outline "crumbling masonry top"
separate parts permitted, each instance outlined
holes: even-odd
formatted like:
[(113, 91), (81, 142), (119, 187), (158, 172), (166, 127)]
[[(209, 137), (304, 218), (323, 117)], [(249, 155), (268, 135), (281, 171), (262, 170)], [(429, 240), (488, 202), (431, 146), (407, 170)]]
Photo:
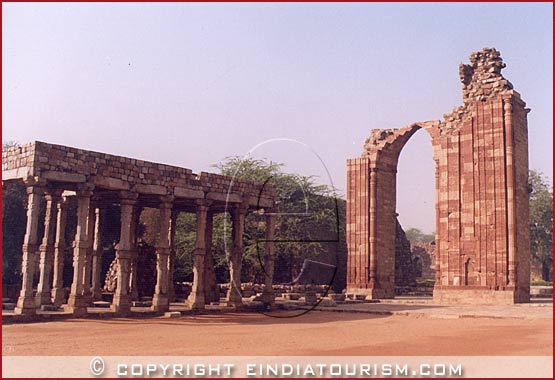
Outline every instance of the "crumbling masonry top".
[(469, 57), (470, 64), (461, 64), (459, 67), (459, 73), (460, 79), (463, 85), (463, 103), (466, 105), (478, 101), (484, 101), (504, 91), (513, 89), (513, 85), (502, 76), (501, 71), (506, 66), (501, 57), (500, 52), (493, 48), (485, 48), (478, 52), (473, 52)]
[(400, 137), (412, 129), (413, 125), (432, 126), (432, 129), (437, 129), (438, 135), (451, 134), (461, 126), (460, 122), (466, 118), (471, 117), (471, 109), (473, 104), (489, 100), (501, 94), (511, 93), (518, 96), (513, 89), (513, 85), (501, 75), (501, 70), (506, 67), (500, 54), (495, 48), (484, 48), (480, 51), (474, 52), (469, 56), (470, 64), (460, 64), (459, 69), (459, 74), (462, 85), (463, 105), (455, 108), (451, 113), (443, 115), (443, 121), (429, 121), (421, 123), (415, 123), (400, 129), (373, 129), (365, 142), (363, 151), (361, 156), (364, 157), (394, 143)]

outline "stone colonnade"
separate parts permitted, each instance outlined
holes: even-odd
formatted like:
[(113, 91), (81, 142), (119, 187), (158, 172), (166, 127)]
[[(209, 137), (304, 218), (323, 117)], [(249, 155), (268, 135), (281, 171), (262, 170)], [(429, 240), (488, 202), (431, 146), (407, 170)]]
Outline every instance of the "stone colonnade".
[[(66, 308), (75, 315), (87, 314), (87, 307), (101, 298), (102, 240), (107, 204), (101, 197), (95, 195), (93, 186), (86, 184), (80, 185), (73, 195), (65, 195), (61, 189), (51, 189), (48, 185), (27, 181), (28, 199), (27, 226), (22, 249), (22, 286), (15, 310), (16, 314), (34, 314), (39, 308), (60, 307), (65, 301), (63, 286), (63, 273), (64, 265), (65, 233), (69, 196), (75, 196), (77, 200), (77, 222), (75, 238), (73, 242), (73, 280)], [(132, 300), (137, 300), (137, 245), (136, 232), (141, 208), (138, 194), (130, 191), (120, 191), (118, 195), (121, 212), (120, 238), (116, 247), (117, 269), (117, 285), (111, 307), (113, 311), (121, 313), (130, 312)], [(210, 250), (213, 231), (212, 219), (215, 213), (211, 206), (213, 202), (209, 200), (197, 200), (195, 204), (197, 220), (196, 227), (196, 241), (193, 257), (194, 282), (188, 301), (191, 309), (204, 309), (205, 303), (219, 301), (219, 293), (213, 269), (214, 262)], [(157, 279), (151, 308), (158, 312), (168, 311), (170, 302), (175, 298), (173, 275), (175, 264), (175, 228), (179, 210), (174, 207), (175, 196), (160, 196), (157, 203), (160, 211), (159, 228), (160, 238), (156, 247), (156, 271)], [(249, 207), (245, 204), (230, 205), (233, 238), (230, 259), (230, 284), (227, 299), (229, 305), (240, 306), (242, 302), (240, 287), (240, 276), (243, 247), (243, 233), (244, 223)], [(266, 244), (265, 264), (266, 272), (264, 302), (273, 304), (272, 282), (273, 268), (273, 214), (268, 212), (265, 216), (269, 240)], [(44, 236), (39, 247), (38, 242), (40, 203), (44, 196), (46, 206), (44, 221)], [(37, 291), (35, 295), (33, 280), (37, 255), (40, 260)]]

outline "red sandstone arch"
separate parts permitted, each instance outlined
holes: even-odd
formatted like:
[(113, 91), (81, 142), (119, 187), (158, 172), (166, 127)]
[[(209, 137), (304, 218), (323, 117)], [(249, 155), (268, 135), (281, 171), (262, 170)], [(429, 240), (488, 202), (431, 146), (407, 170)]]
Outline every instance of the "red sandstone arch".
[[(381, 130), (373, 130), (364, 145), (365, 151), (361, 158), (349, 160), (348, 165), (349, 180), (347, 197), (348, 235), (349, 252), (347, 282), (348, 292), (361, 293), (373, 299), (394, 297), (395, 256), (396, 200), (396, 178), (399, 155), (405, 145), (415, 132), (422, 128), (431, 136), (433, 142), (435, 137), (439, 135), (439, 120), (420, 123), (414, 123), (401, 129)], [(367, 216), (363, 215), (367, 209)]]
[(396, 174), (399, 155), (405, 144), (418, 129), (423, 128), (430, 134), (436, 163), (436, 280), (433, 297), (440, 301), (449, 301), (477, 303), (509, 303), (529, 301), (530, 256), (529, 211), (527, 188), (528, 164), (527, 110), (520, 96), (500, 73), (504, 65), (496, 49), (485, 49), (470, 56), (471, 65), (461, 65), (464, 105), (445, 116), (445, 120), (416, 123), (400, 129), (372, 130), (371, 136), (365, 141), (363, 154), (358, 158), (348, 160), (347, 201), (347, 242), (348, 248), (347, 293), (365, 295), (369, 298), (392, 298), (394, 294), (395, 232), (396, 204)]

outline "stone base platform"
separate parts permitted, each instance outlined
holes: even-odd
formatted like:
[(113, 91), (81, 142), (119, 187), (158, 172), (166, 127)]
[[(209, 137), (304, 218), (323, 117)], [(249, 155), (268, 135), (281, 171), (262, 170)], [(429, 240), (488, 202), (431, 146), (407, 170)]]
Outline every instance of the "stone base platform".
[(477, 288), (475, 289), (458, 289), (455, 287), (442, 287), (440, 288), (434, 288), (433, 295), (434, 302), (440, 304), (455, 304), (478, 305), (510, 305), (518, 303), (526, 303), (530, 302), (530, 295), (523, 296), (514, 290), (494, 290)]
[(365, 300), (392, 299), (395, 297), (395, 293), (394, 289), (365, 288), (347, 288), (346, 293), (347, 298)]
[(327, 307), (319, 305), (315, 307), (305, 306), (294, 301), (285, 301), (284, 310), (305, 310), (309, 308), (313, 311), (355, 313), (384, 316), (402, 316), (416, 318), (441, 319), (482, 318), (505, 319), (530, 319), (547, 318), (552, 319), (553, 311), (553, 300), (548, 298), (536, 299), (533, 302), (507, 305), (473, 305), (451, 304), (439, 304), (433, 301), (431, 297), (416, 297), (408, 296), (374, 302), (363, 302), (339, 304), (334, 307)]
[[(510, 305), (520, 303), (526, 303), (530, 302), (530, 294), (529, 289), (523, 289), (517, 290), (513, 289), (497, 290), (493, 290), (479, 287), (462, 289), (461, 287), (449, 286), (442, 286), (433, 288), (433, 298), (434, 302), (441, 304), (491, 305)], [(377, 301), (396, 298), (394, 292), (387, 289), (373, 288), (353, 288), (347, 288), (346, 295), (347, 299), (362, 301)]]

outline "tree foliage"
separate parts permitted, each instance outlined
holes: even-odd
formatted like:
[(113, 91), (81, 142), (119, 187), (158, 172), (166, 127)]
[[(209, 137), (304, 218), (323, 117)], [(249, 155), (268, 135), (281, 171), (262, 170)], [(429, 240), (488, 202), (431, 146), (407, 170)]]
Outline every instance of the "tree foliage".
[(529, 174), (530, 200), (530, 228), (531, 248), (533, 259), (542, 264), (543, 279), (548, 280), (552, 279), (553, 256), (552, 246), (553, 242), (553, 195), (552, 188), (543, 174), (532, 169)]
[(434, 233), (430, 234), (426, 234), (421, 231), (420, 229), (416, 228), (410, 228), (405, 231), (405, 234), (407, 238), (407, 239), (414, 243), (429, 243), (434, 241), (435, 239), (435, 235)]
[[(229, 157), (215, 166), (223, 175), (262, 182), (269, 180), (276, 188), (277, 193), (276, 208), (279, 215), (276, 219), (275, 240), (284, 241), (275, 243), (275, 262), (274, 281), (278, 283), (291, 282), (299, 273), (306, 258), (338, 266), (334, 287), (340, 290), (346, 285), (344, 279), (346, 256), (344, 221), (345, 215), (345, 202), (335, 198), (331, 189), (324, 185), (316, 185), (314, 177), (283, 173), (283, 164), (252, 158)], [(246, 218), (243, 238), (244, 249), (242, 273), (242, 282), (262, 282), (265, 275), (261, 266), (264, 254), (265, 222), (261, 214), (249, 213)], [(188, 214), (180, 216), (177, 224), (176, 241), (178, 252), (176, 263), (176, 278), (192, 279), (191, 253), (194, 249), (195, 229), (195, 216)], [(213, 252), (215, 259), (217, 280), (221, 283), (228, 280), (228, 265), (224, 246), (231, 244), (231, 222), (228, 215), (219, 214), (214, 217)], [(321, 279), (322, 283), (330, 282), (331, 278)]]
[(20, 283), (21, 279), (21, 263), (22, 247), (26, 225), (26, 213), (25, 209), (27, 205), (26, 193), (23, 184), (15, 184), (12, 186), (5, 186), (2, 192), (2, 277), (3, 283), (10, 284)]

